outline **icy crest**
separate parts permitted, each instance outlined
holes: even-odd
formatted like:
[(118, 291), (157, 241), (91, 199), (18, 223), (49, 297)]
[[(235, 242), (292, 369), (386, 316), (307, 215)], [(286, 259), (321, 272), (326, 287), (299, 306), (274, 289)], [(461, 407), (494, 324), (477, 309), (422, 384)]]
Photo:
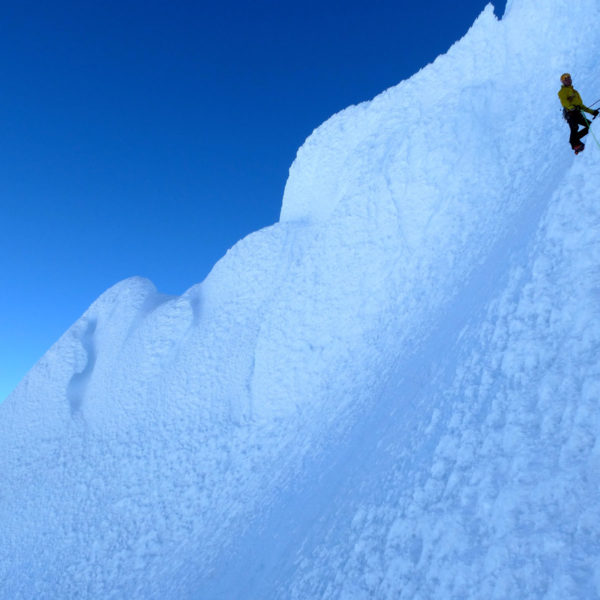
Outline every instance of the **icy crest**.
[(597, 400), (600, 390), (599, 242), (600, 214), (597, 201), (600, 150), (592, 141), (574, 164), (557, 102), (558, 76), (568, 69), (586, 102), (597, 97), (600, 1), (510, 0), (500, 22), (488, 5), (467, 34), (432, 64), (368, 102), (346, 109), (319, 127), (299, 151), (285, 190), (280, 222), (239, 241), (215, 267), (207, 279), (176, 298), (161, 296), (150, 282), (136, 277), (108, 289), (52, 348), (0, 409), (0, 509), (0, 597), (169, 598), (600, 598), (600, 538)]

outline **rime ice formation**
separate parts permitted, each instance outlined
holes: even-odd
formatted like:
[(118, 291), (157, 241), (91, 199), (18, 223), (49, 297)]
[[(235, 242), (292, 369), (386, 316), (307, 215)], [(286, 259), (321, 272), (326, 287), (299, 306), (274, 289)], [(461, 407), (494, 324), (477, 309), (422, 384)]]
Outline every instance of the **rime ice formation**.
[(36, 365), (0, 409), (0, 598), (16, 598), (393, 599), (600, 598), (600, 149), (590, 137), (586, 151), (574, 159), (556, 96), (561, 72), (570, 71), (586, 103), (599, 96), (600, 0), (511, 0), (500, 22), (489, 5), (467, 34), (432, 64), (369, 102), (346, 109), (319, 127), (300, 149), (285, 190), (280, 222), (240, 240), (214, 268), (207, 279), (179, 297), (161, 296), (149, 281), (133, 277), (106, 291)]

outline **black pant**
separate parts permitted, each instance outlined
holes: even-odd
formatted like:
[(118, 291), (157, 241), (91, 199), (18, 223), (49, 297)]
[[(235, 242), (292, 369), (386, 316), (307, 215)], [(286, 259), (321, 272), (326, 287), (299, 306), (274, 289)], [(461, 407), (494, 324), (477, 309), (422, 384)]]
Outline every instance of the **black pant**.
[[(583, 137), (588, 134), (589, 130), (588, 123), (590, 122), (585, 118), (580, 110), (574, 108), (574, 110), (565, 112), (565, 117), (570, 128), (571, 133), (569, 141), (572, 148), (575, 148), (580, 142)], [(585, 127), (579, 132), (579, 125)]]

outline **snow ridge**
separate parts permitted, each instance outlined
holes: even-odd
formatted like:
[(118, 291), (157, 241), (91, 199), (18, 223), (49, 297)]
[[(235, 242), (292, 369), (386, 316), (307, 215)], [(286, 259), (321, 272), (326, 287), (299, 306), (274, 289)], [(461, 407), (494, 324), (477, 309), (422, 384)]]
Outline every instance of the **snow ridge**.
[[(570, 70), (585, 101), (594, 95), (589, 82), (597, 81), (599, 1), (511, 0), (501, 22), (488, 5), (467, 34), (434, 63), (369, 102), (346, 109), (318, 128), (299, 151), (285, 189), (280, 222), (239, 241), (215, 267), (207, 279), (177, 298), (162, 296), (147, 279), (131, 278), (105, 292), (39, 362), (0, 409), (0, 597), (165, 598), (600, 598), (598, 437), (599, 261), (597, 193), (599, 149), (591, 142), (574, 163), (556, 99), (559, 73)], [(579, 43), (567, 53), (557, 42), (572, 33)]]

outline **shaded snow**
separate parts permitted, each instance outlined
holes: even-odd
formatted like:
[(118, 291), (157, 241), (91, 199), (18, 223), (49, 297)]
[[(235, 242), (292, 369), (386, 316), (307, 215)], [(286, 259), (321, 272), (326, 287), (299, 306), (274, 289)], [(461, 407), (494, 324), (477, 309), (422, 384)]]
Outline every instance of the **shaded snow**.
[[(105, 292), (51, 349), (0, 408), (0, 598), (47, 597), (120, 598), (600, 598), (600, 480), (597, 407), (600, 388), (600, 291), (597, 193), (600, 151), (591, 141), (575, 163), (557, 101), (558, 75), (569, 69), (586, 103), (592, 101), (600, 39), (595, 30), (600, 1), (509, 0), (505, 17), (498, 22), (489, 5), (465, 37), (432, 64), (369, 102), (346, 109), (318, 128), (299, 151), (286, 186), (279, 223), (246, 237), (227, 253), (205, 281), (176, 298), (160, 295), (149, 281), (133, 277)], [(579, 41), (568, 53), (560, 43), (570, 31)]]

